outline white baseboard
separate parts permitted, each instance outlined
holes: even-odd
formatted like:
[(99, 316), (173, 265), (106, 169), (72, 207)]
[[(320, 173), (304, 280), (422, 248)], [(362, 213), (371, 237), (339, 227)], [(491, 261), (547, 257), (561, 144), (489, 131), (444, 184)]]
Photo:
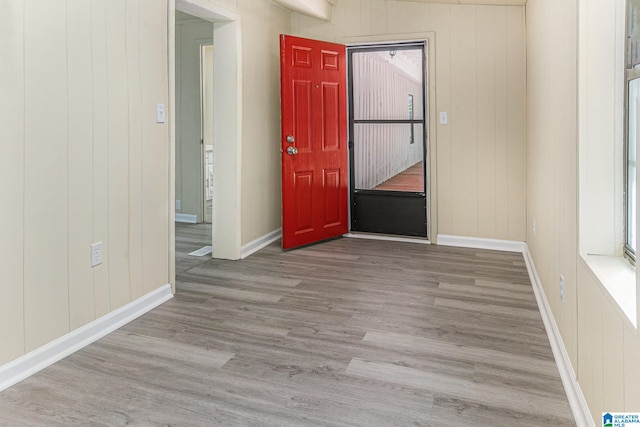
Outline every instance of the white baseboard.
[(566, 394), (573, 414), (578, 427), (595, 427), (596, 425), (592, 417), (587, 403), (579, 384), (573, 367), (556, 322), (549, 304), (530, 252), (527, 245), (525, 243), (523, 253), (524, 258), (537, 302), (550, 343)]
[(193, 224), (197, 223), (197, 215), (189, 214), (176, 213), (175, 216), (175, 222), (185, 223), (189, 223)]
[(71, 332), (0, 367), (0, 391), (5, 389), (17, 383), (101, 338), (137, 318), (173, 297), (170, 283), (159, 288), (114, 311), (103, 316)]
[(494, 250), (523, 253), (526, 244), (524, 242), (516, 241), (492, 239), (470, 237), (447, 235), (438, 234), (437, 239), (437, 245), (460, 247)]
[(282, 237), (282, 228), (279, 228), (262, 236), (246, 244), (241, 247), (240, 255), (240, 259), (243, 259), (249, 256), (263, 248), (274, 242)]

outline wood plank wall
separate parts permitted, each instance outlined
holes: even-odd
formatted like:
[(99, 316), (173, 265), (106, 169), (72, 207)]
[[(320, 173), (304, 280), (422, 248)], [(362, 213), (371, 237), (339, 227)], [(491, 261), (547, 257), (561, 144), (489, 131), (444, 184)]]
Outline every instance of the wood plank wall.
[[(354, 115), (355, 119), (409, 119), (408, 106), (408, 95), (412, 94), (414, 98), (414, 118), (422, 118), (422, 82), (410, 78), (389, 63), (367, 53), (355, 53), (352, 57), (353, 65), (353, 81)], [(414, 143), (410, 144), (411, 130), (409, 124), (354, 124), (354, 130), (355, 184), (357, 189), (371, 189), (419, 162), (423, 160), (422, 139), (422, 126), (414, 126)]]
[[(528, 154), (527, 192), (528, 202), (528, 246), (579, 383), (596, 425), (600, 424), (603, 411), (637, 411), (640, 405), (640, 334), (609, 294), (580, 253), (608, 253), (624, 235), (614, 211), (622, 207), (621, 192), (615, 188), (622, 175), (614, 164), (622, 159), (622, 137), (616, 137), (617, 110), (624, 102), (616, 102), (617, 75), (621, 86), (624, 75), (616, 72), (616, 51), (621, 49), (625, 38), (615, 36), (620, 28), (616, 8), (623, 3), (604, 0), (529, 0), (527, 4)], [(559, 278), (564, 277), (564, 302), (560, 297)], [(534, 218), (537, 224), (535, 234), (532, 225)]]
[(526, 207), (525, 96), (525, 47), (524, 6), (486, 6), (442, 4), (405, 1), (367, 0), (340, 0), (337, 4), (332, 22), (326, 23), (294, 13), (292, 22), (294, 35), (325, 40), (352, 43), (367, 39), (404, 40), (422, 37), (431, 32), (435, 34), (434, 57), (428, 60), (435, 61), (436, 98), (431, 101), (431, 108), (449, 113), (449, 124), (435, 124), (437, 137), (429, 143), (437, 148), (437, 187), (431, 190), (437, 192), (437, 233), (456, 235), (524, 241), (526, 237), (525, 222)]
[(241, 211), (242, 244), (245, 245), (281, 227), (281, 194), (280, 111), (280, 85), (279, 34), (291, 34), (291, 15), (288, 10), (277, 5), (273, 1), (237, 0), (237, 8), (242, 20), (242, 101), (243, 119), (242, 123), (241, 186)]
[[(155, 103), (168, 104), (167, 49), (167, 3), (150, 0), (8, 0), (0, 3), (0, 154), (0, 269), (3, 283), (0, 304), (0, 365), (55, 339), (169, 282), (168, 271), (168, 125), (155, 123)], [(90, 244), (103, 241), (103, 265), (90, 268)]]

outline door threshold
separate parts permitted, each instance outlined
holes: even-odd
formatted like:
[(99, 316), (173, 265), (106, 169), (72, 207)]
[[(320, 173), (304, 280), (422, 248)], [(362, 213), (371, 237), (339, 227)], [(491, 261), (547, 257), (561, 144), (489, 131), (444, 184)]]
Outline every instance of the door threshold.
[(405, 236), (393, 235), (376, 233), (354, 232), (350, 232), (342, 236), (344, 237), (365, 239), (391, 241), (412, 243), (423, 244), (432, 244), (428, 238)]

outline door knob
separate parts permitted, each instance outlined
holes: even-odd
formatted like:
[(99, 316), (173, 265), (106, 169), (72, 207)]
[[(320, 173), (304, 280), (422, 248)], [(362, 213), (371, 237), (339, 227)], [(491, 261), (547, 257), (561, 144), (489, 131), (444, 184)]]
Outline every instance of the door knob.
[(294, 143), (295, 141), (295, 139), (293, 135), (288, 135), (286, 139), (288, 143)]
[(292, 146), (289, 146), (287, 149), (287, 153), (290, 155), (294, 155), (298, 153), (298, 149)]

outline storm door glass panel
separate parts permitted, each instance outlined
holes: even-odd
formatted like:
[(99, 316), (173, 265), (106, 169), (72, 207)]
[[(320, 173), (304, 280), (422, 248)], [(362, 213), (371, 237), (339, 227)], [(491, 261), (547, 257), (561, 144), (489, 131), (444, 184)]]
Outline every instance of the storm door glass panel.
[(354, 140), (359, 143), (354, 144), (355, 188), (359, 190), (380, 190), (395, 191), (424, 192), (424, 185), (423, 144), (411, 144), (411, 126), (415, 127), (414, 131), (415, 135), (422, 135), (422, 124), (415, 125), (403, 123), (354, 123)]
[(425, 193), (424, 146), (424, 103), (423, 70), (423, 49), (407, 49), (354, 52), (352, 56), (353, 78), (353, 169), (355, 190), (373, 190)]

